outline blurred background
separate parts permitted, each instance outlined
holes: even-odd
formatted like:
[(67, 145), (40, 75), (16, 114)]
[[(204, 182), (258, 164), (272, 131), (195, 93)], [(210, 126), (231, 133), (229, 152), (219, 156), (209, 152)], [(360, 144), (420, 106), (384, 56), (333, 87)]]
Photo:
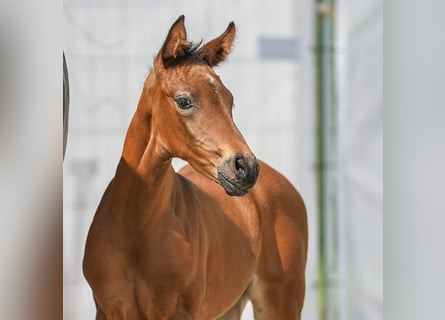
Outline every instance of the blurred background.
[[(307, 286), (303, 319), (329, 319), (374, 320), (383, 319), (383, 167), (382, 163), (383, 135), (382, 105), (383, 95), (382, 55), (383, 25), (382, 1), (237, 0), (216, 1), (194, 0), (65, 0), (63, 4), (64, 22), (64, 48), (69, 72), (70, 98), (69, 134), (63, 171), (64, 207), (64, 320), (94, 319), (95, 311), (91, 291), (81, 273), (81, 263), (86, 235), (99, 201), (118, 163), (126, 130), (137, 105), (143, 84), (170, 26), (180, 14), (185, 14), (189, 40), (212, 40), (223, 31), (231, 20), (237, 25), (237, 38), (232, 54), (216, 71), (235, 97), (234, 119), (254, 153), (283, 173), (301, 193), (308, 209), (310, 240), (306, 272)], [(243, 320), (254, 319), (249, 304), (243, 315)], [(175, 159), (174, 164), (178, 169), (184, 163)]]

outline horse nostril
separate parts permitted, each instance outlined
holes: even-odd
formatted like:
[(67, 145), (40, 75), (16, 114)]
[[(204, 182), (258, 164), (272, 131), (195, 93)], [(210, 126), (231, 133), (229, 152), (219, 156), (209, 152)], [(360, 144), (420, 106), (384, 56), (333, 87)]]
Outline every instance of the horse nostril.
[(246, 164), (244, 158), (241, 156), (235, 158), (235, 167), (236, 177), (239, 179), (244, 179), (246, 176)]

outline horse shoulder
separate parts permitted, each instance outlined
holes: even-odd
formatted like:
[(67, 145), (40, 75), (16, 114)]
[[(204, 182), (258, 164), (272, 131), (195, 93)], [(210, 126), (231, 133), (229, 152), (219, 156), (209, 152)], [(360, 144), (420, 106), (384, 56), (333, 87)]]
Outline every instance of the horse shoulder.
[[(258, 271), (268, 278), (279, 278), (294, 271), (296, 275), (301, 273), (306, 261), (308, 236), (306, 207), (300, 194), (292, 184), (280, 173), (265, 163), (260, 161), (260, 173), (257, 184), (252, 191), (261, 211), (262, 245), (262, 251)], [(267, 257), (274, 256), (279, 256), (279, 259), (270, 259)]]

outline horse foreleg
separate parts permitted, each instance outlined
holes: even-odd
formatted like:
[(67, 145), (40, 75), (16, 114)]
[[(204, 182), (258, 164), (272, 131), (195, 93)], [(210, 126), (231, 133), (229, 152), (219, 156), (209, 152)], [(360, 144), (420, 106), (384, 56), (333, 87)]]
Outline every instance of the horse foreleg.
[(257, 279), (251, 287), (249, 291), (249, 296), (252, 302), (255, 320), (272, 320), (276, 319), (285, 320), (299, 320), (301, 311), (303, 304), (304, 290), (304, 281), (295, 283), (284, 283), (262, 279)]
[(242, 314), (247, 302), (249, 299), (247, 293), (247, 289), (244, 293), (233, 307), (221, 317), (217, 320), (240, 320)]
[(262, 249), (259, 259), (256, 274), (248, 291), (248, 295), (252, 302), (256, 320), (294, 320), (299, 319), (303, 305), (305, 290), (305, 271), (307, 246), (306, 215), (303, 207), (298, 211), (291, 210), (291, 206), (280, 203), (276, 211), (263, 215)]
[(132, 299), (128, 298), (116, 300), (110, 303), (108, 303), (102, 307), (97, 300), (95, 296), (94, 298), (96, 309), (96, 320), (137, 320), (141, 318), (136, 302)]

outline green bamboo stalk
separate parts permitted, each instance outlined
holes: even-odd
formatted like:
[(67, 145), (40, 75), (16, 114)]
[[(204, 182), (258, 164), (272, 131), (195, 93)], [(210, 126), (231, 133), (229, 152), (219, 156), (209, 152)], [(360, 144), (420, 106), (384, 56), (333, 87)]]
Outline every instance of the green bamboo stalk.
[(334, 300), (330, 297), (328, 289), (332, 281), (332, 262), (329, 258), (329, 249), (328, 245), (333, 243), (329, 241), (335, 240), (335, 226), (336, 222), (335, 205), (332, 201), (331, 192), (335, 192), (335, 183), (332, 183), (331, 165), (335, 159), (335, 154), (333, 153), (336, 133), (335, 126), (336, 121), (335, 102), (334, 65), (333, 23), (334, 11), (334, 0), (317, 0), (315, 25), (316, 33), (315, 57), (316, 67), (316, 145), (317, 169), (316, 173), (317, 189), (318, 215), (318, 302), (319, 320), (338, 319), (337, 307), (333, 304)]
[[(323, 57), (322, 48), (322, 17), (317, 11), (316, 18), (316, 43), (315, 47), (316, 77), (316, 155), (317, 162), (316, 167), (317, 195), (318, 213), (318, 286), (318, 311), (320, 320), (326, 320), (326, 281), (325, 258), (325, 250), (324, 227), (325, 223), (324, 215), (325, 207), (323, 187), (325, 183), (325, 178), (323, 170), (323, 165), (325, 157), (324, 142), (324, 131), (325, 129), (323, 125), (324, 121), (323, 104), (324, 102), (323, 97), (323, 65), (322, 61)], [(318, 0), (317, 4), (322, 2)]]

